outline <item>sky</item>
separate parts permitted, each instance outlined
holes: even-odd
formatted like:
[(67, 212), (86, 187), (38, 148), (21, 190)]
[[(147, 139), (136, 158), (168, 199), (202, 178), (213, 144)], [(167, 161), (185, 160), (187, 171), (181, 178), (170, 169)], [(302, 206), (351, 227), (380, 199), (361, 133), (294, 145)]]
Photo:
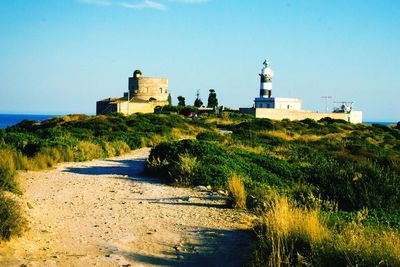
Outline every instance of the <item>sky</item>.
[(400, 0), (337, 0), (333, 1), (311, 0), (58, 0), (1, 0), (0, 5), (0, 113), (64, 114), (79, 113), (94, 114), (96, 101), (110, 97), (120, 97), (127, 90), (128, 79), (135, 69), (140, 69), (145, 77), (167, 77), (174, 104), (178, 96), (185, 96), (187, 104), (193, 104), (197, 89), (203, 101), (207, 100), (209, 88), (215, 89), (220, 104), (229, 107), (251, 107), (259, 92), (259, 75), (264, 59), (268, 58), (274, 73), (272, 94), (276, 97), (302, 97), (304, 110), (322, 111), (326, 108), (322, 96), (332, 96), (328, 104), (331, 110), (334, 101), (354, 101), (354, 109), (364, 111), (364, 121), (400, 121)]

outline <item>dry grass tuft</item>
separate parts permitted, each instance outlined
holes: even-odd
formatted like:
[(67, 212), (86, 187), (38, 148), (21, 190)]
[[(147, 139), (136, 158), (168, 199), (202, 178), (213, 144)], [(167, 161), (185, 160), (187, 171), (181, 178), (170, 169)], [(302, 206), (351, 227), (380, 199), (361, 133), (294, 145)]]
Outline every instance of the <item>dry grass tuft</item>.
[(5, 194), (4, 192), (0, 191), (0, 240), (9, 240), (13, 236), (20, 235), (25, 229), (26, 223), (26, 219), (22, 215), (20, 208), (17, 202)]
[(262, 133), (262, 135), (270, 137), (276, 137), (282, 139), (286, 141), (291, 141), (295, 140), (298, 136), (296, 133), (296, 135), (288, 134), (284, 131), (275, 130), (273, 131), (264, 131), (264, 133)]
[[(234, 144), (229, 146), (228, 148), (235, 149), (235, 148), (249, 152), (257, 154), (264, 154), (268, 152), (264, 147), (260, 146), (256, 146), (254, 147), (246, 145), (241, 144), (237, 143), (239, 144)], [(228, 140), (227, 143), (229, 142)]]
[(131, 150), (129, 146), (129, 145), (122, 141), (115, 141), (111, 143), (112, 146), (115, 150), (116, 157), (117, 156), (130, 152)]
[(319, 209), (305, 209), (291, 206), (286, 197), (279, 197), (267, 212), (260, 218), (257, 230), (259, 237), (259, 241), (253, 256), (250, 266), (328, 266), (332, 266), (332, 259), (337, 266), (400, 266), (400, 236), (398, 231), (390, 229), (382, 230), (370, 227), (364, 227), (361, 222), (355, 221), (339, 229), (329, 229), (321, 219)]
[(191, 155), (187, 154), (182, 154), (180, 155), (179, 156), (179, 162), (178, 169), (180, 169), (175, 172), (175, 179), (176, 183), (184, 185), (191, 185), (193, 179), (195, 175), (195, 170), (198, 164), (197, 157), (192, 157)]
[(246, 209), (246, 203), (247, 193), (241, 176), (234, 174), (228, 179), (228, 190), (229, 194), (228, 199), (228, 204), (235, 208), (242, 209)]
[(13, 192), (19, 192), (19, 187), (15, 177), (16, 177), (16, 167), (14, 161), (14, 153), (10, 151), (6, 151), (0, 150), (0, 190), (5, 190)]

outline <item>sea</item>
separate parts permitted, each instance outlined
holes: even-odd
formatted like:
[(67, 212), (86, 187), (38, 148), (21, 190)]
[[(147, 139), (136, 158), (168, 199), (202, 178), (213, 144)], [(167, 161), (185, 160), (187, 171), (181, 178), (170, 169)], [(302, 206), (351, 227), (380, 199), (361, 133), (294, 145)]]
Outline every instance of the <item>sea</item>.
[[(0, 114), (0, 129), (15, 125), (24, 120), (36, 120), (41, 121), (60, 115), (46, 115), (26, 114)], [(398, 123), (396, 122), (391, 122), (371, 121), (365, 121), (364, 124), (374, 124), (391, 125), (395, 125)]]
[(41, 121), (54, 117), (59, 115), (45, 115), (27, 114), (0, 114), (0, 129), (15, 125), (24, 120), (36, 120)]

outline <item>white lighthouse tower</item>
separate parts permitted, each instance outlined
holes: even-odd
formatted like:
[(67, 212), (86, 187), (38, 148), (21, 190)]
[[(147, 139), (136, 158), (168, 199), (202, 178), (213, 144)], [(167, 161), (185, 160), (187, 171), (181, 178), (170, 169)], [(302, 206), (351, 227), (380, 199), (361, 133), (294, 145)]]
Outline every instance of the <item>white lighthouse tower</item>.
[(271, 68), (269, 66), (269, 62), (267, 58), (263, 63), (264, 66), (263, 67), (261, 71), (260, 78), (260, 98), (264, 98), (266, 97), (271, 98), (272, 88), (272, 82), (273, 72)]
[(255, 103), (255, 108), (263, 108), (278, 109), (301, 110), (302, 101), (298, 98), (282, 98), (272, 97), (272, 77), (275, 75), (270, 66), (268, 59), (263, 62), (263, 67), (260, 74), (259, 73), (260, 79), (260, 92), (259, 97), (256, 97), (254, 101)]

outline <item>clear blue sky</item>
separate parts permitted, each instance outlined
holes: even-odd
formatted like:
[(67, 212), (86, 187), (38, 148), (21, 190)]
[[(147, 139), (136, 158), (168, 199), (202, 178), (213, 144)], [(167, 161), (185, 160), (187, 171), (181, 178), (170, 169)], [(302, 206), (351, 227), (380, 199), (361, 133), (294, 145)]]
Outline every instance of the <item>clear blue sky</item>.
[(145, 76), (168, 77), (175, 104), (177, 96), (184, 95), (188, 103), (192, 103), (198, 88), (205, 103), (210, 88), (215, 88), (220, 104), (232, 107), (242, 107), (251, 106), (259, 91), (259, 73), (264, 59), (268, 57), (275, 73), (272, 95), (279, 97), (299, 97), (303, 99), (305, 110), (324, 110), (322, 95), (332, 95), (335, 101), (346, 100), (355, 101), (355, 109), (364, 111), (364, 120), (400, 121), (400, 1), (378, 0), (374, 1), (340, 0), (331, 1), (311, 0), (298, 1), (236, 0), (14, 0), (1, 0), (0, 7), (0, 113), (36, 113), (53, 114), (76, 113), (95, 114), (95, 101), (112, 96), (120, 97), (127, 88), (128, 78), (135, 69), (140, 69)]

